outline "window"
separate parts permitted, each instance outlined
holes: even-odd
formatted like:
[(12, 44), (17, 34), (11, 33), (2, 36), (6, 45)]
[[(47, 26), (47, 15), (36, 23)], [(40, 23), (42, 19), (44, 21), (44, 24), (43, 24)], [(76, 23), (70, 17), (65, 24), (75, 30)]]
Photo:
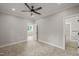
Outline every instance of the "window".
[(27, 31), (30, 32), (34, 31), (33, 30), (33, 25), (28, 25)]

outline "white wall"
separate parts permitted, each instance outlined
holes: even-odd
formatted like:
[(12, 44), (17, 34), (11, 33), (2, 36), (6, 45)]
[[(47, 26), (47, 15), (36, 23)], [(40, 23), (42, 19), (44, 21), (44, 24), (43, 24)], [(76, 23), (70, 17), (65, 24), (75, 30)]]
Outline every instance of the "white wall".
[(42, 41), (49, 44), (60, 48), (64, 47), (63, 40), (63, 19), (62, 21), (61, 16), (57, 15), (52, 16), (48, 17), (47, 17), (42, 20), (39, 21), (38, 26), (38, 37), (39, 41)]
[(43, 18), (38, 21), (37, 20), (38, 28), (38, 35), (39, 41), (45, 42), (49, 44), (60, 48), (65, 49), (65, 39), (64, 26), (65, 22), (64, 24), (64, 19), (65, 17), (79, 13), (79, 7), (74, 7), (67, 10), (62, 11), (64, 12), (57, 13), (53, 15), (51, 15), (47, 17)]
[(13, 16), (6, 14), (0, 13), (0, 46), (9, 44), (21, 41), (26, 40), (27, 40), (27, 29), (26, 31), (27, 27), (27, 24), (32, 22), (28, 21), (28, 19), (20, 18), (22, 17)]

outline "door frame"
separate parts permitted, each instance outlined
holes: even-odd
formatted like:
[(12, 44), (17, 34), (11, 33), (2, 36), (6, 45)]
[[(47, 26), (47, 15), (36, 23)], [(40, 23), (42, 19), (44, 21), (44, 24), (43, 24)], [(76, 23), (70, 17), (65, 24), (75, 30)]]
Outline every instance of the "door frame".
[[(71, 39), (71, 24), (69, 23), (65, 23), (65, 25), (69, 25), (70, 27), (70, 41)], [(65, 44), (66, 42), (66, 32), (65, 34)], [(65, 29), (66, 31), (66, 26)]]
[[(79, 13), (75, 13), (77, 14), (70, 15), (63, 17), (63, 34), (64, 44), (64, 48), (66, 43), (65, 38), (65, 20), (70, 18), (79, 16)], [(70, 26), (71, 26), (71, 25), (70, 24)], [(71, 39), (71, 38), (70, 37), (70, 39)]]

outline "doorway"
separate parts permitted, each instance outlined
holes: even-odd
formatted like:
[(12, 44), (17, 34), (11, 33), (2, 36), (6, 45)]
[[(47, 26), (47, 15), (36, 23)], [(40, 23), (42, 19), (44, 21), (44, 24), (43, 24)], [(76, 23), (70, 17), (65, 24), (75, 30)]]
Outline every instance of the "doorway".
[(27, 41), (30, 41), (37, 40), (37, 28), (36, 24), (28, 24), (27, 27)]
[(76, 17), (73, 17), (65, 19), (65, 47), (68, 54), (73, 55), (77, 55), (77, 53), (78, 41), (77, 42), (78, 36), (77, 38), (78, 26), (77, 28), (78, 24), (77, 19)]
[(65, 23), (65, 42), (69, 42), (71, 39), (71, 24), (69, 23)]

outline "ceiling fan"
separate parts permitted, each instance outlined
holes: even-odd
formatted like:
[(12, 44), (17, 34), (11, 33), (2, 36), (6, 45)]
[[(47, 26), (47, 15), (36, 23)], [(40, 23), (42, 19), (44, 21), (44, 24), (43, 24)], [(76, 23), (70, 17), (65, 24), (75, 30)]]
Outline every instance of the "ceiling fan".
[(24, 12), (31, 12), (31, 15), (32, 17), (33, 13), (40, 15), (42, 14), (38, 12), (37, 11), (41, 9), (42, 9), (42, 7), (34, 8), (33, 4), (32, 6), (30, 6), (26, 3), (24, 3), (25, 5), (29, 10), (30, 11), (24, 10), (21, 11)]

